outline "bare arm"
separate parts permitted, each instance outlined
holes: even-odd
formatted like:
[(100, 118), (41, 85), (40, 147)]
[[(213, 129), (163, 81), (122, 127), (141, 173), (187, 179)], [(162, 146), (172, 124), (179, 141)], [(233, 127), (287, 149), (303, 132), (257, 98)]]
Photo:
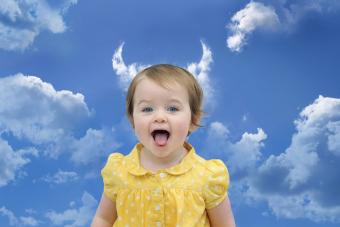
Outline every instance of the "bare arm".
[(112, 227), (117, 217), (117, 214), (116, 207), (115, 203), (111, 201), (108, 197), (107, 198), (103, 192), (98, 208), (92, 222), (91, 227)]
[(218, 206), (211, 209), (207, 209), (207, 211), (211, 227), (234, 227), (236, 226), (235, 223), (228, 196), (228, 194), (225, 198)]

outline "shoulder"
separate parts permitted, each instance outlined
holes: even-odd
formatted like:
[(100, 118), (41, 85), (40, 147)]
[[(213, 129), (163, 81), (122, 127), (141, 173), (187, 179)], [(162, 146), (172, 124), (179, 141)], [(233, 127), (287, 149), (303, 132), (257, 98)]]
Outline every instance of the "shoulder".
[(210, 175), (221, 174), (228, 174), (228, 170), (225, 164), (222, 160), (218, 159), (213, 159), (207, 160), (200, 156), (201, 155), (196, 154), (194, 159), (196, 164), (196, 165), (200, 166), (200, 169), (206, 172), (206, 174)]
[(123, 154), (119, 153), (111, 153), (108, 157), (106, 163), (101, 172), (101, 173), (104, 178), (109, 177), (113, 175), (117, 172), (120, 171), (121, 173), (123, 165), (122, 167), (122, 164), (125, 157)]

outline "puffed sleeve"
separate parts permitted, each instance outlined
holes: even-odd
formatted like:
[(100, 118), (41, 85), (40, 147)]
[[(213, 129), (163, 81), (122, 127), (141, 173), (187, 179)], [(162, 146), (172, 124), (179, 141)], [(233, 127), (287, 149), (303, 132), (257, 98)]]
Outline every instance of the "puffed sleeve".
[(221, 160), (215, 159), (213, 160), (209, 160), (206, 164), (209, 171), (209, 176), (207, 177), (207, 181), (205, 186), (203, 190), (204, 199), (205, 201), (206, 209), (210, 209), (215, 207), (222, 202), (225, 198), (227, 194), (227, 190), (229, 186), (229, 174), (227, 168)]
[(103, 178), (104, 188), (104, 194), (114, 202), (116, 201), (118, 186), (119, 188), (119, 172), (121, 167), (121, 163), (123, 156), (122, 154), (118, 153), (114, 153), (109, 156), (105, 166), (104, 167), (101, 172), (102, 178)]

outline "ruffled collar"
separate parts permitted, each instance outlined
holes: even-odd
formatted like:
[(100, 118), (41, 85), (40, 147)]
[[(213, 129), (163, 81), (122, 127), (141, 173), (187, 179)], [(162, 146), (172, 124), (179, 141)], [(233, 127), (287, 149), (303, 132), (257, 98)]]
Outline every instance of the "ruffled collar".
[[(135, 146), (129, 155), (126, 156), (124, 161), (123, 162), (123, 163), (128, 170), (129, 173), (136, 176), (142, 176), (148, 174), (153, 174), (152, 172), (143, 168), (140, 164), (140, 152), (143, 146), (143, 145), (139, 143), (135, 145)], [(191, 169), (193, 165), (194, 159), (196, 153), (195, 150), (189, 143), (185, 142), (184, 146), (188, 151), (188, 152), (181, 161), (181, 162), (176, 165), (169, 168), (163, 169), (158, 171), (158, 172), (162, 171), (172, 175), (179, 175), (183, 174), (187, 172)]]

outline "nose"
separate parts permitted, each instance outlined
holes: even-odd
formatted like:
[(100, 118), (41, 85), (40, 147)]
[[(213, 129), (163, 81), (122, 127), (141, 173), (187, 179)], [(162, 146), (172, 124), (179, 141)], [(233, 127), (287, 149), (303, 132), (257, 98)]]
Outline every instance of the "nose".
[(164, 111), (158, 110), (160, 111), (156, 111), (154, 118), (154, 122), (161, 123), (165, 122), (167, 121), (166, 114), (165, 115)]

